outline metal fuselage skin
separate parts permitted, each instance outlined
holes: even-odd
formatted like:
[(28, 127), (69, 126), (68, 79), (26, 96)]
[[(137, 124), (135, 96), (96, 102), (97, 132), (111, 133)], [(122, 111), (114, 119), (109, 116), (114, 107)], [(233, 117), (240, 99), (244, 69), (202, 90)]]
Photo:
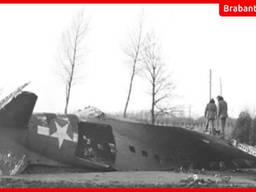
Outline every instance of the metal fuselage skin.
[(255, 155), (251, 155), (233, 146), (227, 141), (219, 138), (183, 128), (163, 126), (156, 126), (112, 118), (104, 113), (94, 116), (86, 115), (85, 110), (78, 113), (69, 115), (48, 113), (32, 114), (37, 99), (36, 95), (30, 92), (21, 92), (22, 86), (2, 100), (0, 104), (0, 128), (1, 132), (0, 137), (0, 171), (4, 174), (14, 175), (21, 172), (30, 165), (75, 167), (87, 170), (111, 171), (116, 170), (127, 171), (138, 170), (149, 171), (170, 170), (178, 168), (211, 169), (218, 169), (220, 165), (225, 165), (226, 168), (240, 168), (245, 167), (249, 168), (256, 167), (256, 159)]
[(32, 164), (60, 165), (65, 166), (67, 165), (74, 166), (86, 169), (114, 170), (113, 166), (115, 159), (116, 152), (114, 139), (111, 127), (107, 125), (85, 122), (80, 122), (76, 115), (60, 115), (49, 113), (44, 113), (40, 114), (34, 114), (29, 122), (28, 131), (27, 147), (32, 151), (48, 159), (42, 162), (42, 158), (34, 159)]
[[(120, 120), (106, 117), (102, 118), (90, 118), (85, 121), (80, 120), (76, 115), (60, 115), (43, 113), (33, 115), (29, 123), (28, 136), (28, 148), (36, 153), (41, 155), (39, 159), (31, 162), (38, 164), (53, 164), (56, 162), (60, 164), (70, 165), (83, 168), (94, 168), (100, 170), (119, 170), (123, 171), (140, 170), (147, 171), (166, 170), (170, 170), (181, 167), (186, 168), (198, 168), (213, 169), (218, 168), (219, 163), (222, 162), (229, 168), (238, 167), (248, 167), (255, 166), (255, 158), (235, 148), (225, 141), (193, 131), (177, 127), (156, 126)], [(42, 161), (42, 156), (55, 161), (50, 163), (46, 160)]]

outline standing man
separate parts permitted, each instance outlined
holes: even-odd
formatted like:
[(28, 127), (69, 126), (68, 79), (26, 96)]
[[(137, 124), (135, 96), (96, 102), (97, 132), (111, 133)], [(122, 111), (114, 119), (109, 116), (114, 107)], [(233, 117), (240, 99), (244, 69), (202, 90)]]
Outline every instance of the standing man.
[(207, 105), (205, 109), (205, 113), (204, 115), (207, 121), (206, 122), (205, 132), (207, 133), (208, 131), (209, 122), (211, 126), (210, 130), (210, 134), (215, 134), (214, 123), (217, 116), (217, 107), (215, 103), (214, 99), (211, 99), (209, 103)]
[(227, 102), (226, 102), (222, 96), (217, 96), (218, 102), (218, 117), (220, 120), (222, 135), (223, 138), (225, 138), (225, 130), (226, 120), (228, 116), (227, 110), (228, 110)]

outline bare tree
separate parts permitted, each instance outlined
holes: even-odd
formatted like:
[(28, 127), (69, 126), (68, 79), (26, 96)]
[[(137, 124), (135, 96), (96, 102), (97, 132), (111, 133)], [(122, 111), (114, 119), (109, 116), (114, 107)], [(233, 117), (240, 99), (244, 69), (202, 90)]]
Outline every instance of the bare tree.
[[(162, 61), (160, 53), (160, 47), (155, 37), (154, 33), (148, 33), (144, 42), (143, 55), (143, 61), (144, 65), (143, 70), (144, 77), (147, 79), (150, 84), (151, 88), (150, 94), (152, 98), (151, 109), (151, 124), (155, 124), (156, 119), (157, 115), (162, 114), (168, 114), (172, 113), (175, 108), (176, 107), (166, 107), (168, 106), (168, 104), (163, 102), (168, 100), (167, 99), (171, 97), (174, 89), (174, 85), (172, 81), (171, 80), (171, 76), (167, 73), (165, 69), (165, 65)], [(160, 104), (163, 104), (167, 105), (167, 106), (163, 107), (164, 106)]]
[(126, 118), (128, 105), (129, 105), (130, 98), (132, 91), (134, 79), (135, 76), (139, 70), (138, 69), (138, 65), (141, 60), (142, 42), (142, 35), (143, 23), (142, 19), (141, 19), (137, 30), (130, 36), (130, 40), (127, 46), (125, 47), (124, 52), (127, 56), (129, 59), (129, 64), (133, 64), (131, 66), (132, 68), (130, 76), (129, 87), (128, 93), (126, 101), (125, 106), (123, 113), (123, 117)]
[(84, 64), (83, 59), (84, 53), (85, 51), (83, 42), (88, 30), (88, 22), (84, 17), (84, 13), (82, 12), (81, 11), (73, 21), (69, 29), (64, 32), (62, 38), (62, 44), (59, 56), (59, 60), (61, 65), (61, 69), (60, 74), (62, 77), (63, 81), (65, 85), (65, 106), (64, 113), (68, 113), (68, 107), (70, 99), (71, 92), (71, 88), (80, 80), (82, 76), (82, 75), (78, 73), (81, 72), (81, 65)]

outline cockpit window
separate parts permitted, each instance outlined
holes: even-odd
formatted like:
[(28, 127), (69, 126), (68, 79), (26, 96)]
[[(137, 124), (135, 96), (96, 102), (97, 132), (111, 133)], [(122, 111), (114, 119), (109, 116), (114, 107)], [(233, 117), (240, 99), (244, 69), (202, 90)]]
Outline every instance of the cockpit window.
[(160, 162), (160, 158), (159, 155), (155, 154), (154, 157), (158, 162)]
[(129, 144), (129, 148), (131, 152), (135, 153), (136, 151), (135, 152), (135, 147), (130, 145)]
[(148, 156), (148, 155), (147, 151), (143, 150), (142, 151), (142, 155), (146, 157)]

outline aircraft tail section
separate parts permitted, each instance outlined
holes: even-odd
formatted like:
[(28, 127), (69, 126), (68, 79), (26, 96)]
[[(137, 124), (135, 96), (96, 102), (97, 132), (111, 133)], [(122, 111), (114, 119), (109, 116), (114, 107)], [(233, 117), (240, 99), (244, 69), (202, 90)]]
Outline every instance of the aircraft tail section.
[(0, 125), (6, 127), (13, 127), (26, 128), (32, 114), (37, 98), (37, 97), (34, 93), (26, 92), (22, 92), (23, 88), (28, 85), (28, 82), (17, 89), (2, 100), (0, 102)]

